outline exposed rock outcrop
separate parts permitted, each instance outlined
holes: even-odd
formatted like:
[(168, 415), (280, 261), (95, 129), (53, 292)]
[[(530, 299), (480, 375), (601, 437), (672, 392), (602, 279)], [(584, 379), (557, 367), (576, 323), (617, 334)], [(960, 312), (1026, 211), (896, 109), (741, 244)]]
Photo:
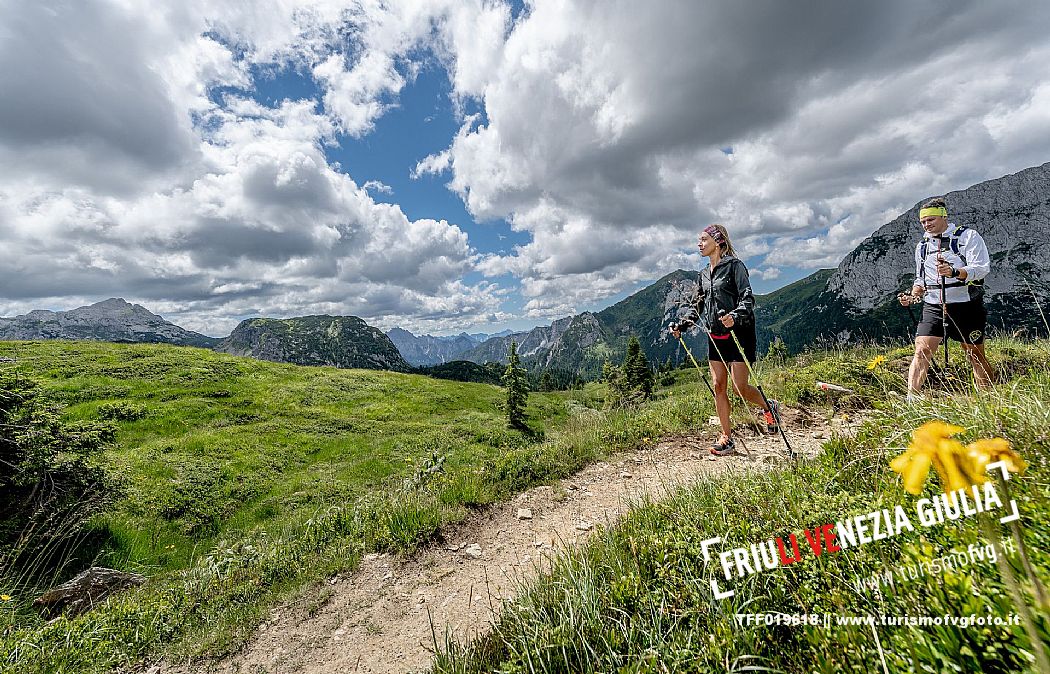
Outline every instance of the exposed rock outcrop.
[(351, 316), (331, 316), (324, 315), (282, 319), (256, 318), (243, 321), (215, 350), (236, 355), (253, 357), (262, 360), (308, 365), (325, 365), (338, 367), (406, 371), (411, 368), (389, 338), (378, 329), (368, 325), (362, 319)]

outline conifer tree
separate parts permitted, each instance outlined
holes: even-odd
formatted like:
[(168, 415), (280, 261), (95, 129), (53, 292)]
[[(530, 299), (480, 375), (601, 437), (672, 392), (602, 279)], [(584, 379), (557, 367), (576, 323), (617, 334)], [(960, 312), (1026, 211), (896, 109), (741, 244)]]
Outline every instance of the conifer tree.
[(526, 428), (524, 411), (527, 403), (529, 388), (527, 371), (522, 366), (518, 355), (516, 342), (512, 341), (510, 346), (507, 365), (502, 380), (507, 392), (506, 405), (506, 411), (509, 428), (522, 429)]
[(627, 353), (623, 366), (626, 388), (630, 396), (640, 401), (648, 399), (652, 396), (654, 381), (652, 370), (636, 336), (631, 336), (628, 342)]

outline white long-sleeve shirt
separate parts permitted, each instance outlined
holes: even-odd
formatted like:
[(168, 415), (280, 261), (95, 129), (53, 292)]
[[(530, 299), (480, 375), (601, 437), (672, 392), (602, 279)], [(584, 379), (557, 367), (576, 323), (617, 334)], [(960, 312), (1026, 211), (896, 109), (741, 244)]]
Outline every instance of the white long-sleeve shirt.
[[(916, 287), (925, 285), (926, 291), (924, 297), (924, 302), (937, 305), (941, 304), (940, 291), (940, 277), (936, 270), (938, 253), (951, 265), (968, 273), (964, 282), (956, 278), (945, 277), (945, 303), (956, 303), (969, 301), (972, 297), (968, 285), (985, 278), (990, 271), (990, 259), (987, 247), (979, 233), (969, 227), (961, 228), (954, 223), (950, 223), (948, 228), (941, 236), (926, 234), (916, 247), (915, 251)], [(957, 239), (958, 254), (952, 250), (951, 242), (953, 238)], [(926, 258), (922, 259), (923, 241), (926, 241)]]

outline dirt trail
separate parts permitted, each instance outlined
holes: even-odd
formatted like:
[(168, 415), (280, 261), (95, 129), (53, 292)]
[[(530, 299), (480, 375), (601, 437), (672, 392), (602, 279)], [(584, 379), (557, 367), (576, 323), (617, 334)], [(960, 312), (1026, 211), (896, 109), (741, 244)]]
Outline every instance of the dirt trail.
[[(446, 633), (460, 642), (487, 631), (504, 601), (512, 599), (522, 580), (538, 575), (560, 547), (578, 545), (600, 524), (613, 523), (632, 501), (647, 493), (657, 496), (670, 488), (704, 475), (764, 469), (783, 461), (784, 446), (779, 436), (743, 436), (750, 453), (716, 459), (707, 450), (717, 431), (713, 428), (709, 434), (667, 437), (651, 448), (632, 451), (592, 465), (554, 487), (539, 486), (491, 509), (447, 534), (449, 544), (425, 550), (409, 559), (374, 554), (366, 556), (357, 571), (309, 591), (290, 604), (274, 610), (241, 652), (225, 659), (189, 667), (162, 664), (148, 668), (150, 674), (218, 672), (253, 674), (288, 672), (312, 674), (352, 672), (382, 673), (426, 671), (430, 667), (433, 651), (432, 627), (443, 647)], [(788, 410), (790, 440), (800, 456), (814, 456), (829, 434), (846, 432), (845, 422), (812, 418), (795, 410)]]

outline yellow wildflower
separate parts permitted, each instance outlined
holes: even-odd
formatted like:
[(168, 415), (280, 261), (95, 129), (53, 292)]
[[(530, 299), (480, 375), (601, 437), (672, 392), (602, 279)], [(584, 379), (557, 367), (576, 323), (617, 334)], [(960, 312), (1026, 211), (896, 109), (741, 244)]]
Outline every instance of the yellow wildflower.
[(11, 600), (13, 598), (9, 595), (5, 594), (0, 594), (0, 600), (4, 601), (6, 602)]
[(920, 493), (931, 466), (937, 471), (946, 493), (978, 483), (983, 482), (988, 478), (975, 470), (974, 462), (960, 442), (951, 437), (965, 429), (960, 427), (932, 420), (917, 429), (912, 433), (912, 441), (907, 451), (897, 457), (891, 462), (890, 467), (901, 475), (905, 490), (916, 495)]
[(1002, 460), (1005, 464), (1006, 469), (1010, 472), (1017, 473), (1023, 472), (1028, 464), (1012, 449), (1009, 441), (1002, 438), (991, 438), (989, 439), (980, 439), (966, 446), (966, 451), (978, 470), (984, 474), (988, 464)]
[(882, 355), (876, 355), (866, 366), (869, 371), (873, 371), (879, 367), (886, 362), (886, 357)]

